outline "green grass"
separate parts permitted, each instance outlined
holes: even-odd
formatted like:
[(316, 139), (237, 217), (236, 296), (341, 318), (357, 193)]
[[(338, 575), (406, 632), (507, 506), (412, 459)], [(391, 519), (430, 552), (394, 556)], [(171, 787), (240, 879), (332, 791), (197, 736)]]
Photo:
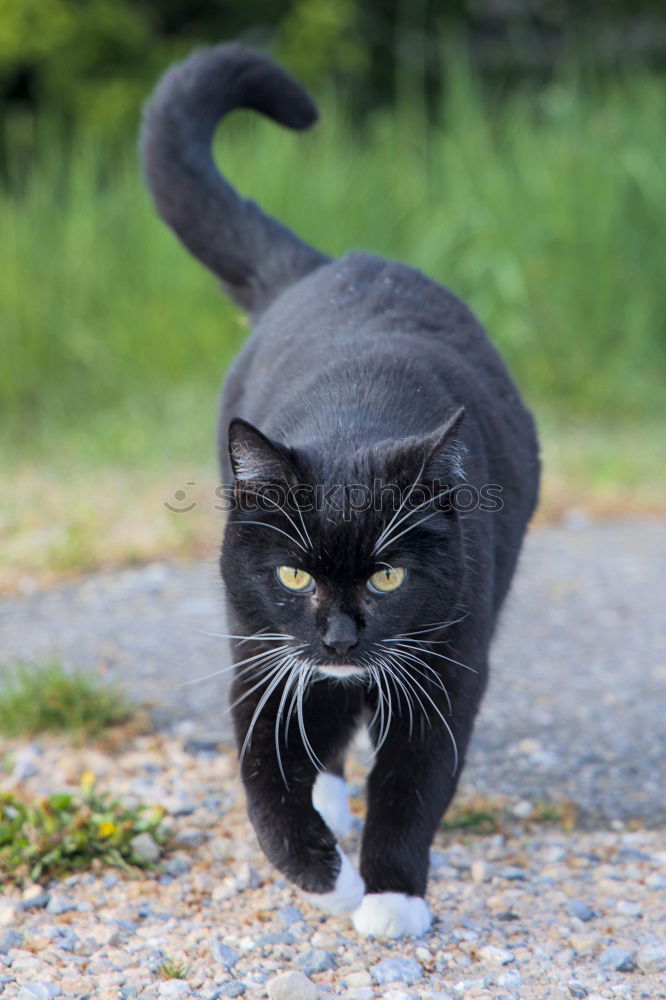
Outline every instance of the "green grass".
[(20, 665), (5, 676), (0, 694), (0, 734), (11, 737), (27, 736), (47, 732), (65, 732), (80, 740), (100, 735), (109, 728), (126, 722), (132, 717), (134, 709), (122, 693), (115, 688), (103, 685), (93, 676), (81, 673), (66, 673), (57, 662), (42, 665)]
[[(573, 72), (536, 93), (518, 90), (502, 100), (484, 98), (462, 65), (453, 68), (439, 126), (426, 126), (418, 102), (406, 100), (354, 130), (331, 96), (322, 101), (322, 121), (310, 135), (294, 135), (244, 115), (221, 130), (219, 158), (231, 180), (313, 243), (334, 255), (356, 246), (408, 261), (452, 288), (468, 302), (488, 328), (532, 406), (552, 420), (606, 423), (655, 421), (663, 410), (663, 369), (666, 335), (663, 263), (666, 258), (666, 89), (661, 78), (645, 73), (600, 82)], [(51, 133), (29, 174), (0, 193), (0, 328), (3, 334), (0, 373), (0, 438), (11, 460), (73, 454), (85, 462), (160, 462), (177, 456), (212, 455), (215, 396), (222, 374), (247, 333), (243, 321), (220, 294), (213, 278), (186, 254), (156, 218), (139, 177), (133, 143), (110, 159), (93, 135), (79, 136), (71, 152)]]
[(529, 816), (523, 819), (517, 817), (504, 800), (481, 797), (470, 801), (455, 802), (440, 823), (441, 830), (463, 834), (488, 835), (509, 829), (518, 824), (530, 828), (535, 824), (554, 825), (569, 833), (576, 824), (576, 808), (571, 802), (564, 800), (560, 802), (535, 802)]
[(184, 980), (188, 978), (189, 969), (185, 964), (172, 959), (167, 958), (158, 966), (157, 973), (158, 977), (163, 980), (176, 979)]

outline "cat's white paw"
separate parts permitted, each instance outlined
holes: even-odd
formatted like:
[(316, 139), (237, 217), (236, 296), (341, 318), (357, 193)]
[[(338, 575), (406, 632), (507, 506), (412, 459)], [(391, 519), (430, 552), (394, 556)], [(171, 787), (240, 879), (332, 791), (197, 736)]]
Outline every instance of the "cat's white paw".
[(317, 777), (312, 792), (312, 803), (314, 808), (322, 817), (331, 831), (339, 838), (347, 835), (351, 829), (352, 818), (349, 806), (347, 783), (342, 777), (326, 772), (320, 772)]
[(303, 894), (310, 903), (328, 913), (337, 914), (351, 911), (357, 908), (362, 900), (365, 886), (363, 881), (346, 855), (338, 848), (341, 859), (341, 868), (336, 881), (335, 888), (327, 893), (318, 893), (304, 892)]
[(411, 896), (400, 893), (386, 892), (365, 895), (361, 904), (355, 911), (352, 918), (355, 929), (359, 933), (379, 937), (397, 938), (404, 936), (420, 936), (428, 930), (431, 924), (431, 914), (423, 897)]

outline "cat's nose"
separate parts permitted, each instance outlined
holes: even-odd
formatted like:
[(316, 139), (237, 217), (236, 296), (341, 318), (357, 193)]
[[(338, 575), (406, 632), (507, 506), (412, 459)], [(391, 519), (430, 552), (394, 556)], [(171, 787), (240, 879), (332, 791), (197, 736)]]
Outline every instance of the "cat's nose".
[(339, 655), (343, 655), (358, 644), (358, 632), (356, 624), (350, 616), (343, 613), (336, 613), (329, 619), (326, 631), (322, 638), (324, 645), (329, 649)]

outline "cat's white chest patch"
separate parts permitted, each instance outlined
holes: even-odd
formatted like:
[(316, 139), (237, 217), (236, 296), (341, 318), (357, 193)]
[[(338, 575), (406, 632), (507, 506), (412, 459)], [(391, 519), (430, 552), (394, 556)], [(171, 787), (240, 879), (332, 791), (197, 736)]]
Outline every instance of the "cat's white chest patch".
[(357, 872), (346, 854), (337, 848), (341, 859), (341, 868), (336, 880), (335, 889), (326, 893), (303, 893), (310, 903), (330, 914), (337, 914), (351, 911), (357, 908), (362, 899), (365, 886), (363, 880)]
[(365, 895), (361, 904), (355, 911), (352, 918), (355, 929), (359, 933), (379, 937), (397, 938), (404, 936), (421, 936), (430, 928), (431, 916), (428, 906), (422, 897), (410, 896), (400, 893), (385, 892)]
[(339, 838), (347, 835), (351, 829), (352, 818), (349, 806), (348, 786), (344, 779), (336, 775), (326, 772), (318, 773), (312, 792), (312, 803), (314, 808), (322, 817), (331, 831)]

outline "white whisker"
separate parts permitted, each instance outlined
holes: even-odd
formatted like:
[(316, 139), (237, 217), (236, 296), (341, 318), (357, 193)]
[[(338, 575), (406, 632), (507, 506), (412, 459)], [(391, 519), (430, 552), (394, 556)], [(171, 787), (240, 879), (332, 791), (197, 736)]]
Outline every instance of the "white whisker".
[[(275, 724), (275, 746), (279, 769), (286, 788), (289, 790), (289, 786), (282, 763), (280, 745), (280, 723), (282, 715), (290, 689), (298, 677), (298, 660), (296, 656), (291, 656), (289, 662), (290, 669), (286, 679), (277, 712)], [(286, 732), (285, 734), (285, 744), (286, 742)]]
[(432, 706), (445, 727), (451, 739), (454, 753), (454, 764), (452, 773), (454, 776), (458, 768), (459, 758), (457, 744), (452, 730), (449, 724), (437, 705), (421, 683), (403, 666), (405, 680), (413, 689), (417, 689), (425, 696)]
[(307, 553), (307, 549), (298, 541), (289, 534), (276, 526), (266, 522), (250, 520), (240, 520), (236, 521), (227, 521), (227, 527), (234, 526), (245, 526), (254, 525), (268, 528), (277, 532), (284, 536), (293, 544), (300, 548), (303, 552)]
[(303, 693), (307, 684), (315, 669), (314, 664), (308, 663), (306, 671), (299, 674), (298, 683), (297, 714), (299, 729), (305, 750), (310, 760), (318, 771), (324, 771), (325, 767), (315, 753), (308, 738), (305, 726), (303, 710)]
[(229, 664), (215, 671), (188, 680), (178, 685), (177, 689), (207, 680), (216, 677), (245, 665), (255, 662), (290, 648), (287, 644), (273, 649), (263, 651), (240, 661)]
[[(408, 518), (422, 509), (433, 503), (442, 497), (450, 493), (454, 487), (450, 487), (420, 504), (412, 510), (410, 510), (394, 525), (394, 529), (396, 529)], [(398, 536), (393, 535), (385, 539), (386, 531), (384, 531), (376, 543), (374, 550), (374, 554), (377, 555), (398, 538), (402, 536), (406, 531), (401, 532)], [(424, 523), (422, 521), (418, 523)]]
[(373, 552), (378, 553), (385, 538), (389, 533), (396, 519), (404, 508), (406, 504), (409, 500), (420, 479), (425, 467), (425, 457), (422, 462), (418, 473), (407, 494), (400, 504), (398, 508), (389, 522), (384, 528), (377, 539)]
[(282, 680), (290, 670), (291, 659), (282, 658), (274, 669), (273, 676), (267, 689), (261, 697), (255, 709), (243, 743), (239, 758), (240, 763), (242, 764), (247, 749), (250, 743), (253, 730), (256, 723), (265, 705)]
[(411, 645), (407, 642), (394, 640), (386, 640), (393, 645), (400, 646), (407, 649), (412, 649), (418, 652), (425, 653), (438, 657), (470, 671), (474, 673), (479, 673), (476, 669), (440, 652), (428, 649), (426, 644), (428, 640), (412, 640), (412, 642), (419, 642), (423, 645)]
[(244, 488), (242, 493), (248, 493), (266, 500), (279, 510), (287, 519), (297, 533), (304, 546), (308, 547), (308, 540), (310, 543), (310, 548), (312, 547), (311, 540), (307, 539), (303, 535), (295, 522), (282, 506), (270, 497), (257, 491), (249, 490)]
[(282, 655), (277, 651), (273, 653), (272, 658), (277, 662), (262, 665), (261, 670), (264, 672), (269, 671), (269, 677), (260, 680), (251, 688), (236, 699), (229, 707), (232, 709), (239, 705), (256, 690), (268, 681), (273, 672), (279, 668), (280, 664), (286, 657), (292, 653), (297, 652), (297, 647), (286, 647), (285, 655)]
[[(435, 683), (443, 692), (446, 698), (448, 706), (449, 714), (452, 715), (452, 706), (449, 694), (440, 676), (433, 668), (422, 659), (400, 647), (398, 652), (412, 664), (412, 669), (430, 683)], [(428, 670), (432, 674), (432, 678), (419, 669), (413, 664), (418, 664)]]

